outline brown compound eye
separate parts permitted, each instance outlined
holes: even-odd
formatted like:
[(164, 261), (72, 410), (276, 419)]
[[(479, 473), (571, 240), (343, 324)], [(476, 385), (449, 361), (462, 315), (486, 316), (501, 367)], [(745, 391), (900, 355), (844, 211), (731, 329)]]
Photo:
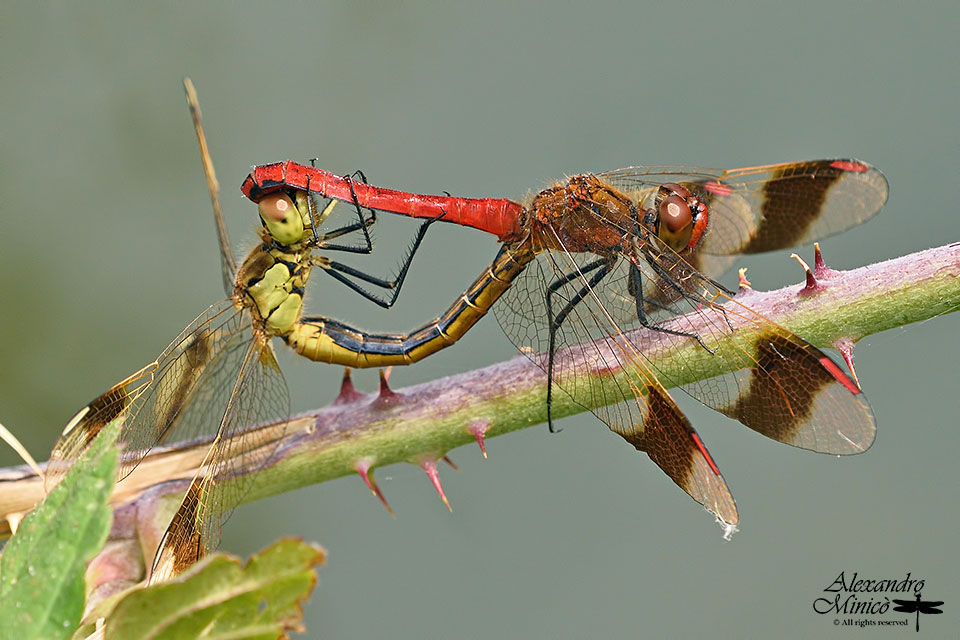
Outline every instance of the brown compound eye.
[(684, 249), (689, 245), (694, 228), (694, 216), (684, 196), (676, 192), (661, 201), (658, 207), (659, 223), (657, 235), (676, 251)]

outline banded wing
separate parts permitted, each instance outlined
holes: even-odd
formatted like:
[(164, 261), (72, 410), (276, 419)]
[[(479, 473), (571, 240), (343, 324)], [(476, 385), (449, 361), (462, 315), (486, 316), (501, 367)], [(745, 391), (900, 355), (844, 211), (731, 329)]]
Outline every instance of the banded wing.
[(888, 194), (888, 184), (882, 172), (868, 164), (852, 159), (826, 159), (729, 170), (689, 167), (647, 166), (630, 167), (599, 174), (600, 178), (625, 191), (643, 210), (652, 207), (658, 186), (665, 182), (677, 182), (690, 188), (708, 206), (709, 222), (703, 240), (693, 253), (684, 253), (685, 259), (706, 275), (717, 278), (731, 265), (732, 259), (715, 257), (777, 250), (815, 241), (843, 231), (875, 215), (885, 204)]
[[(219, 541), (220, 525), (250, 489), (258, 471), (268, 461), (283, 434), (275, 430), (268, 432), (241, 429), (272, 418), (286, 418), (289, 414), (289, 396), (268, 340), (254, 330), (249, 314), (238, 309), (230, 299), (210, 306), (175, 339), (155, 362), (102, 395), (72, 419), (52, 454), (48, 485), (55, 482), (110, 419), (127, 413), (119, 441), (124, 455), (118, 478), (126, 478), (154, 445), (199, 439), (215, 434), (215, 440), (174, 521), (157, 556), (175, 554), (180, 563), (171, 566), (177, 571), (185, 569), (188, 556), (195, 561)], [(195, 540), (192, 557), (184, 547)]]
[(222, 526), (253, 485), (260, 470), (269, 462), (286, 427), (266, 431), (249, 428), (273, 418), (289, 415), (289, 398), (286, 385), (267, 337), (257, 334), (254, 339), (236, 347), (235, 356), (230, 356), (230, 375), (222, 378), (227, 383), (209, 389), (214, 410), (205, 416), (215, 430), (215, 440), (202, 466), (191, 483), (181, 504), (166, 532), (154, 561), (151, 581), (157, 581), (179, 573), (199, 560), (219, 544)]
[[(669, 386), (679, 386), (694, 398), (774, 440), (813, 451), (841, 455), (855, 454), (867, 450), (874, 441), (876, 428), (872, 409), (856, 384), (827, 355), (798, 336), (733, 299), (651, 234), (639, 241), (634, 253), (623, 255), (614, 271), (594, 287), (595, 293), (625, 330), (639, 329), (628, 334), (635, 349), (649, 358), (660, 379)], [(641, 311), (653, 329), (643, 329)]]
[(54, 447), (48, 467), (46, 485), (48, 490), (58, 482), (69, 467), (75, 462), (106, 423), (125, 414), (125, 422), (118, 441), (124, 456), (117, 478), (122, 479), (130, 473), (154, 445), (199, 436), (202, 431), (202, 418), (183, 421), (181, 414), (197, 394), (198, 387), (203, 394), (209, 394), (209, 385), (198, 384), (215, 372), (211, 366), (223, 353), (223, 345), (250, 339), (252, 333), (249, 324), (229, 299), (208, 307), (160, 354), (156, 360), (99, 396), (78, 412), (68, 423)]
[[(555, 383), (581, 405), (589, 409), (611, 429), (640, 451), (644, 451), (681, 489), (727, 524), (737, 524), (738, 514), (734, 500), (719, 470), (694, 429), (662, 385), (648, 368), (643, 357), (621, 332), (587, 284), (595, 270), (582, 271), (578, 263), (559, 253), (542, 254), (519, 276), (494, 309), (502, 328), (514, 344), (545, 370), (550, 369), (545, 354), (554, 346), (557, 350), (552, 374)], [(551, 345), (549, 335), (550, 317), (556, 318), (561, 312), (567, 315), (557, 332), (555, 344)], [(550, 285), (570, 276), (568, 283), (550, 295), (550, 311), (545, 297)]]

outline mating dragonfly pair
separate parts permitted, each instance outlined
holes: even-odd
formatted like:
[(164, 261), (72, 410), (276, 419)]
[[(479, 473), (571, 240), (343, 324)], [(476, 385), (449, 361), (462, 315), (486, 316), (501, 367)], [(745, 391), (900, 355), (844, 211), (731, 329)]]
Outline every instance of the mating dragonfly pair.
[[(107, 422), (123, 416), (120, 444), (126, 455), (119, 476), (126, 477), (153, 446), (214, 434), (213, 444), (166, 533), (154, 561), (153, 578), (180, 573), (219, 543), (220, 525), (249, 489), (255, 475), (236, 471), (260, 468), (271, 456), (271, 447), (236, 446), (245, 427), (289, 415), (289, 396), (270, 341), (279, 336), (298, 353), (313, 360), (361, 368), (413, 363), (454, 343), (492, 308), (510, 340), (548, 373), (548, 417), (555, 384), (653, 461), (681, 488), (729, 526), (739, 522), (735, 503), (715, 461), (664, 386), (678, 386), (701, 402), (780, 442), (824, 453), (853, 454), (867, 450), (876, 435), (874, 417), (857, 384), (821, 350), (741, 304), (715, 280), (737, 255), (784, 248), (842, 231), (875, 214), (887, 200), (887, 182), (877, 169), (856, 160), (822, 160), (725, 171), (685, 167), (637, 167), (573, 177), (537, 194), (526, 205), (505, 199), (421, 195), (385, 189), (290, 161), (257, 167), (243, 183), (242, 192), (259, 207), (260, 243), (238, 267), (227, 238), (192, 86), (187, 88), (213, 200), (228, 299), (209, 307), (152, 363), (99, 396), (70, 421), (52, 453), (49, 475), (55, 482)], [(477, 228), (496, 235), (503, 244), (492, 264), (441, 316), (408, 334), (371, 334), (324, 317), (303, 315), (303, 292), (315, 266), (382, 306), (391, 306), (428, 226), (437, 220)], [(426, 219), (395, 279), (379, 279), (313, 251), (370, 252), (369, 230), (378, 211)], [(324, 231), (323, 225), (338, 202), (355, 211), (356, 221)], [(372, 285), (390, 292), (380, 297), (367, 290)], [(349, 236), (362, 238), (360, 244), (342, 243)]]

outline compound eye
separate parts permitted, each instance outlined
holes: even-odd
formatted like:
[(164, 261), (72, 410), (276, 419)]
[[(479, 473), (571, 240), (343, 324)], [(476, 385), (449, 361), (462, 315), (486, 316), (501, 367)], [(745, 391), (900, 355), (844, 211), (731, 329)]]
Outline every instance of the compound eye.
[(289, 197), (282, 193), (277, 192), (266, 196), (260, 201), (258, 206), (260, 215), (265, 221), (283, 224), (288, 222), (288, 217), (295, 211), (295, 207)]
[(258, 207), (259, 213), (270, 235), (281, 244), (288, 245), (298, 242), (302, 239), (304, 232), (304, 224), (301, 214), (290, 198), (284, 193), (278, 192), (266, 196), (259, 202)]
[(680, 195), (675, 193), (662, 200), (658, 208), (659, 220), (658, 236), (677, 252), (687, 247), (693, 233), (693, 214), (685, 199)]

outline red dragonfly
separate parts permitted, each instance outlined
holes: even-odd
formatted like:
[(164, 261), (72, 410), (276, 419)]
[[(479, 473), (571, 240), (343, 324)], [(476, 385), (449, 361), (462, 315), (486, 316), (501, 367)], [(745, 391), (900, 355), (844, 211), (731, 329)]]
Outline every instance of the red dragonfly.
[[(549, 417), (554, 382), (639, 450), (645, 451), (679, 486), (729, 526), (739, 521), (735, 503), (717, 466), (695, 430), (666, 391), (664, 383), (680, 387), (697, 400), (778, 441), (814, 451), (840, 455), (861, 453), (871, 446), (875, 436), (874, 414), (856, 383), (821, 350), (731, 298), (733, 293), (714, 281), (739, 254), (780, 249), (838, 233), (874, 215), (886, 201), (889, 186), (879, 170), (855, 159), (799, 162), (731, 170), (663, 166), (632, 167), (599, 174), (580, 174), (536, 194), (527, 204), (496, 198), (478, 199), (415, 194), (372, 186), (289, 161), (256, 167), (240, 188), (254, 202), (276, 191), (300, 191), (374, 210), (461, 224), (495, 234), (504, 245), (494, 263), (457, 304), (472, 309), (473, 323), (502, 294), (505, 299), (495, 312), (510, 340), (548, 373), (547, 407)], [(457, 330), (455, 313), (441, 315)], [(489, 287), (496, 295), (481, 296)]]

